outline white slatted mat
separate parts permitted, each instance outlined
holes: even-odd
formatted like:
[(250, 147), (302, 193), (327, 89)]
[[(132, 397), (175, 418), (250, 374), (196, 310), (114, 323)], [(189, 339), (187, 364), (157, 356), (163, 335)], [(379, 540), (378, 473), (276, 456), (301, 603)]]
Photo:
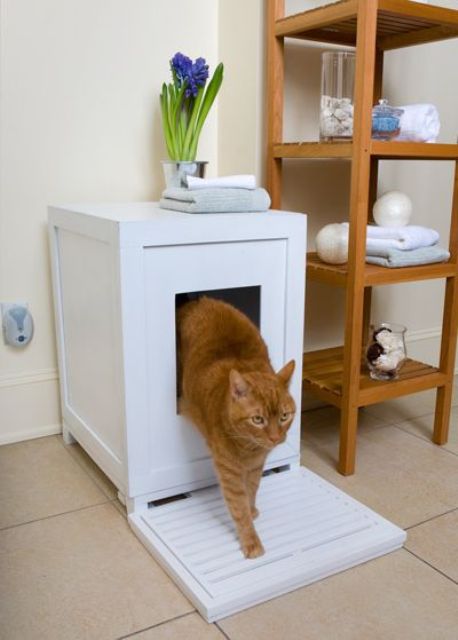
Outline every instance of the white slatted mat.
[(294, 470), (269, 475), (263, 478), (256, 503), (261, 514), (254, 523), (267, 553), (253, 561), (245, 559), (240, 549), (234, 526), (218, 488), (214, 487), (193, 492), (185, 499), (155, 507), (129, 515), (130, 524), (145, 545), (208, 621), (213, 621), (399, 548), (405, 540), (405, 532), (301, 466)]

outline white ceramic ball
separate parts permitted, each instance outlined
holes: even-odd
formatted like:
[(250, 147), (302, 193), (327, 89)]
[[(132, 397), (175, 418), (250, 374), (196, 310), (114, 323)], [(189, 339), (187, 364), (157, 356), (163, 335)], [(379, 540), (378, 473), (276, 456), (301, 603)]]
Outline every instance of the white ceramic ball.
[(332, 264), (342, 264), (347, 262), (348, 258), (348, 234), (347, 227), (338, 223), (333, 223), (323, 227), (318, 233), (315, 240), (316, 249), (319, 257), (324, 262)]
[(393, 227), (406, 226), (409, 222), (412, 212), (412, 203), (410, 199), (406, 194), (399, 191), (390, 191), (381, 196), (374, 204), (373, 209), (373, 216), (377, 225), (384, 227)]

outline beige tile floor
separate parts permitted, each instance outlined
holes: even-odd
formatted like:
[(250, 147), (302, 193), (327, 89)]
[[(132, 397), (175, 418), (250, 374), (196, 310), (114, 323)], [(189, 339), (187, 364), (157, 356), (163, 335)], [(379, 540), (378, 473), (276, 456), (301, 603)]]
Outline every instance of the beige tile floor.
[(114, 487), (78, 445), (64, 446), (59, 435), (0, 447), (0, 640), (97, 640), (131, 638), (142, 640), (262, 640), (378, 640), (456, 640), (458, 636), (458, 384), (452, 413), (450, 441), (445, 447), (437, 447), (429, 441), (435, 394), (425, 393), (371, 407), (361, 412), (356, 475), (344, 479), (334, 469), (338, 443), (338, 412), (329, 407), (307, 412), (303, 418), (303, 463), (308, 467), (407, 530), (408, 538), (404, 549), (329, 578), (208, 626), (137, 540), (128, 527)]

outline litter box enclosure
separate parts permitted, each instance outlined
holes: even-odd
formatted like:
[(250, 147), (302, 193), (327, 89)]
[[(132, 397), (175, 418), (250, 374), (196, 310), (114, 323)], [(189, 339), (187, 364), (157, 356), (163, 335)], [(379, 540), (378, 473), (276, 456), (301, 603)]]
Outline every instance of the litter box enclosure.
[(275, 449), (268, 460), (267, 468), (298, 464), (300, 451), (300, 401), (305, 265), (306, 215), (279, 212), (197, 215), (161, 210), (154, 202), (118, 205), (51, 207), (49, 211), (64, 437), (77, 439), (118, 488), (130, 512), (138, 505), (216, 483), (212, 462), (203, 439), (185, 417), (177, 412), (176, 310), (183, 299), (203, 294), (223, 299), (242, 309), (258, 326), (268, 346), (272, 364), (277, 370), (293, 357), (297, 364), (290, 388), (299, 409), (285, 443)]
[[(401, 547), (405, 533), (300, 465), (300, 406), (304, 305), (306, 215), (281, 212), (194, 215), (162, 210), (154, 203), (129, 204), (49, 207), (49, 222), (64, 438), (69, 443), (75, 438), (118, 488), (120, 499), (126, 503), (129, 523), (137, 536), (209, 622)], [(238, 307), (257, 324), (267, 344), (273, 366), (277, 370), (294, 357), (297, 365), (289, 387), (298, 407), (286, 441), (270, 453), (256, 502), (261, 513), (254, 523), (267, 553), (254, 560), (244, 559), (234, 526), (221, 495), (209, 453), (200, 434), (177, 410), (176, 310), (183, 301), (203, 294), (223, 299)]]

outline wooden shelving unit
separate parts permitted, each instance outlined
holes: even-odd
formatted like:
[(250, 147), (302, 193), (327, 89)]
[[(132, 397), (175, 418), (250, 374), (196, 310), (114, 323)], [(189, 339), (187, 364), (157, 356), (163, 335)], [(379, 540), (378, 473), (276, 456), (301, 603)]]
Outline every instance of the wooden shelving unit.
[[(346, 302), (344, 346), (305, 354), (303, 361), (303, 387), (318, 397), (341, 409), (339, 471), (346, 475), (354, 473), (358, 408), (388, 399), (433, 388), (437, 389), (433, 442), (440, 444), (447, 442), (458, 326), (458, 145), (376, 141), (371, 138), (371, 108), (381, 96), (384, 51), (458, 37), (458, 11), (405, 0), (345, 0), (285, 18), (284, 0), (268, 0), (268, 172), (268, 185), (274, 207), (281, 208), (282, 162), (286, 158), (309, 159), (347, 159), (352, 162), (350, 200), (349, 258), (347, 265), (337, 266), (323, 263), (313, 252), (308, 255), (307, 275), (310, 280), (346, 288)], [(455, 163), (455, 173), (450, 231), (450, 261), (446, 263), (396, 269), (383, 268), (365, 263), (366, 227), (376, 194), (379, 162), (394, 159), (451, 161)], [(284, 65), (284, 38), (294, 38), (355, 47), (356, 57), (353, 142), (331, 143), (311, 142), (283, 143), (282, 138)], [(441, 277), (446, 280), (440, 361), (438, 368), (412, 360), (407, 361), (398, 380), (386, 382), (372, 381), (364, 368), (362, 358), (363, 347), (369, 326), (372, 286), (424, 280)]]

